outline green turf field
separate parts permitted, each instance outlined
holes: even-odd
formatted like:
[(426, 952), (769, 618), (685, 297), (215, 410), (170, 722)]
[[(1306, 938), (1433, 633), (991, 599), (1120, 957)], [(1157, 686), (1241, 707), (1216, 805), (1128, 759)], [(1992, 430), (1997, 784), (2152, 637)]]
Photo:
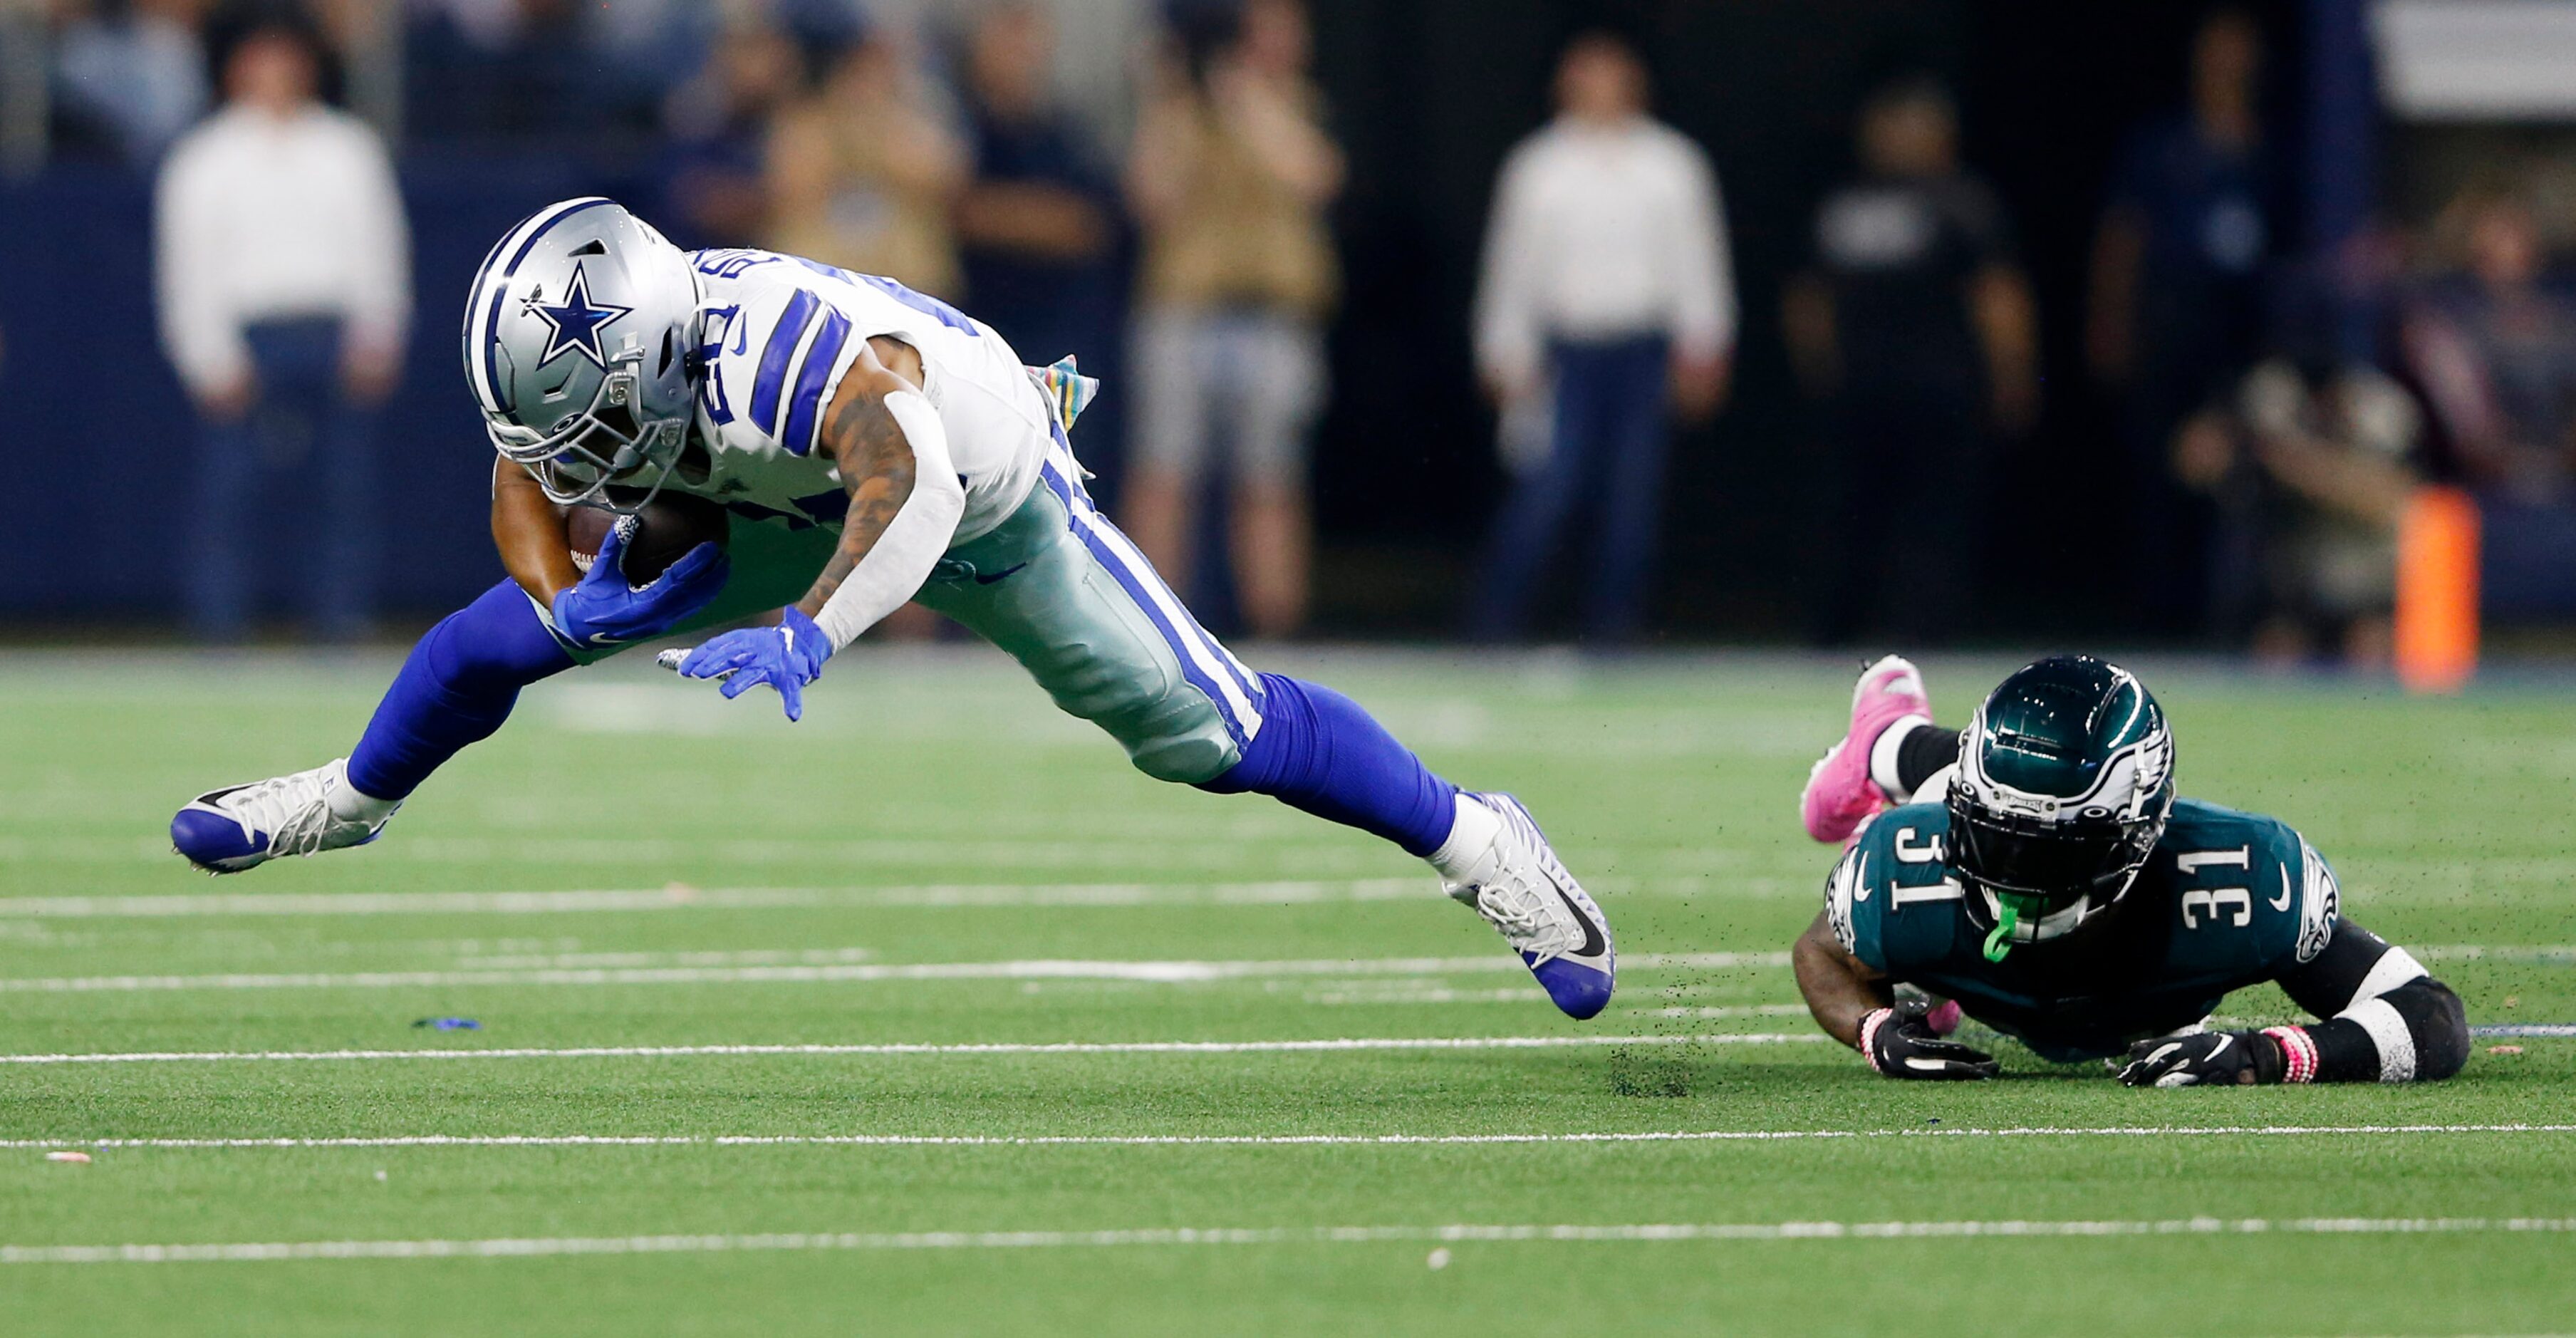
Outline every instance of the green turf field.
[[(789, 728), (767, 694), (736, 705), (628, 662), (530, 691), (513, 726), (436, 777), (375, 847), (208, 881), (166, 852), (167, 813), (196, 789), (306, 767), (347, 749), (391, 661), (0, 659), (0, 1333), (37, 1334), (1112, 1332), (2450, 1335), (2576, 1331), (2576, 1039), (2481, 1037), (2466, 1072), (2447, 1086), (2137, 1092), (2009, 1050), (2006, 1081), (1969, 1088), (1889, 1083), (1812, 1031), (1780, 954), (1813, 914), (1827, 858), (1797, 832), (1793, 801), (1809, 760), (1842, 726), (1848, 668), (1810, 660), (1637, 661), (1286, 657), (1362, 698), (1454, 779), (1522, 794), (1613, 917), (1623, 958), (1620, 1000), (1589, 1025), (1559, 1017), (1489, 931), (1401, 854), (1270, 803), (1155, 786), (989, 656), (847, 656)], [(2427, 705), (2377, 689), (2142, 665), (2176, 722), (2185, 793), (2285, 815), (2338, 865), (2347, 915), (2425, 955), (2483, 1025), (2576, 1023), (2575, 688), (2532, 681)], [(1927, 665), (1944, 718), (1962, 715), (2005, 663)], [(2233, 1015), (2284, 1016), (2270, 989), (2230, 1000)]]

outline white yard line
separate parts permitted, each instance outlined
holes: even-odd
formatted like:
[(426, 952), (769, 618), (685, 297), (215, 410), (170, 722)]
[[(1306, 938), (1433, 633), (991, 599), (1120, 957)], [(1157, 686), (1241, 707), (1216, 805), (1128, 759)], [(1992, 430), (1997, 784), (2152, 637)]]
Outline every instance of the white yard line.
[(1256, 1041), (1166, 1041), (1132, 1042), (760, 1044), (531, 1048), (292, 1051), (110, 1052), (0, 1055), (0, 1064), (55, 1064), (639, 1058), (675, 1058), (725, 1056), (969, 1056), (1147, 1054), (1229, 1054), (1389, 1051), (1449, 1051), (1714, 1044), (1757, 1045), (1819, 1043), (1830, 1039), (1819, 1032), (1793, 1033), (1718, 1033), (1690, 1036), (1524, 1036), (1437, 1038), (1346, 1038)]
[[(0, 1065), (264, 1062), (443, 1061), (454, 1060), (740, 1057), (982, 1056), (1144, 1054), (1221, 1054), (1494, 1050), (1640, 1046), (1816, 1044), (1831, 1040), (1820, 1032), (1712, 1032), (1695, 1034), (1462, 1037), (1335, 1038), (1255, 1041), (1025, 1042), (961, 1043), (821, 1043), (558, 1047), (499, 1047), (487, 1049), (354, 1049), (319, 1051), (181, 1051), (0, 1054)], [(2576, 1025), (2541, 1028), (2473, 1028), (2478, 1035), (2576, 1036)], [(2389, 1132), (2424, 1132), (2487, 1129), (2491, 1126), (2428, 1126), (2393, 1126)], [(2492, 1129), (2556, 1131), (2557, 1125), (2509, 1125)], [(2217, 1132), (2267, 1132), (2261, 1128), (2228, 1128)], [(2172, 1132), (2149, 1127), (2148, 1133)]]
[[(788, 866), (938, 869), (965, 867), (1024, 870), (1108, 870), (1113, 876), (1151, 869), (1207, 878), (1231, 872), (1273, 870), (1357, 875), (1390, 867), (1391, 851), (1337, 836), (1318, 825), (1295, 837), (1245, 837), (1215, 827), (1199, 840), (1175, 840), (1149, 831), (1078, 839), (777, 835), (757, 839), (634, 835), (608, 836), (408, 836), (372, 857), (394, 865), (440, 866), (493, 864), (636, 868), (666, 867), (683, 861), (735, 868), (764, 869)], [(53, 865), (179, 865), (165, 838), (148, 836), (0, 836), (0, 860)], [(1681, 845), (1575, 845), (1565, 850), (1579, 868), (1617, 868), (1627, 873), (1743, 875), (1748, 853), (1739, 849)], [(1825, 867), (1816, 864), (1812, 880), (1819, 886)]]
[[(1428, 874), (1406, 877), (1133, 883), (931, 884), (880, 887), (699, 888), (677, 882), (658, 889), (589, 889), (552, 891), (157, 895), (0, 897), (0, 920), (309, 917), (401, 915), (558, 915), (740, 909), (836, 909), (1020, 907), (1242, 906), (1429, 900), (1440, 894)], [(1659, 879), (1607, 876), (1587, 881), (1594, 892), (1625, 896), (1689, 897), (1719, 894), (1713, 878), (1697, 876)]]
[(1751, 1017), (1784, 1017), (1809, 1016), (1812, 1012), (1806, 1004), (1773, 1004), (1696, 1006), (1674, 1006), (1635, 1010), (1636, 1016), (1712, 1020)]
[(459, 956), (454, 965), (460, 970), (501, 972), (564, 969), (623, 969), (673, 967), (729, 967), (791, 965), (838, 965), (865, 962), (880, 956), (875, 950), (859, 947), (838, 948), (534, 953)]
[[(820, 963), (325, 973), (245, 973), (0, 979), (0, 993), (60, 993), (298, 989), (398, 989), (537, 986), (572, 987), (760, 983), (833, 983), (950, 980), (1091, 979), (1180, 984), (1256, 978), (1438, 975), (1524, 969), (1515, 958), (1497, 953), (1472, 957), (1274, 960), (1141, 960), (1049, 959), (932, 963)], [(1635, 954), (1621, 963), (1632, 969), (1729, 969), (1786, 967), (1786, 952)]]
[[(986, 866), (1016, 868), (1092, 867), (1209, 869), (1296, 862), (1350, 865), (1367, 859), (1383, 865), (1387, 855), (1367, 846), (1305, 838), (1280, 841), (1215, 840), (1175, 842), (1140, 839), (967, 839), (926, 837), (781, 835), (756, 839), (631, 836), (410, 836), (379, 857), (406, 864), (511, 864), (650, 865), (691, 858), (757, 867), (804, 863), (874, 866)], [(166, 839), (150, 837), (70, 836), (43, 838), (0, 837), (0, 853), (14, 859), (55, 863), (176, 862)]]
[(400, 1135), (309, 1138), (269, 1137), (42, 1139), (0, 1139), (0, 1149), (207, 1150), (410, 1148), (707, 1147), (887, 1147), (1494, 1146), (1727, 1142), (1776, 1142), (1892, 1138), (2151, 1138), (2576, 1133), (2576, 1124), (2457, 1124), (2371, 1126), (2062, 1127), (1775, 1130), (1593, 1131), (1517, 1134), (1443, 1134), (1029, 1135), (803, 1134), (771, 1135)]
[(2460, 944), (2456, 945), (2430, 945), (2409, 950), (2420, 959), (2444, 961), (2457, 960), (2487, 960), (2521, 964), (2576, 965), (2576, 945), (2490, 945)]
[[(1519, 1005), (1528, 1003), (1536, 993), (1532, 987), (1511, 987), (1488, 989), (1406, 988), (1399, 983), (1380, 987), (1308, 992), (1299, 997), (1303, 1003), (1326, 1006), (1501, 1004)], [(1762, 1017), (1806, 1017), (1812, 1011), (1804, 1004), (1774, 1003), (1766, 1004), (1690, 1006), (1678, 1005), (1630, 1010), (1630, 1016), (1710, 1020)]]
[(1487, 989), (1405, 988), (1400, 982), (1386, 986), (1357, 990), (1337, 990), (1303, 993), (1300, 1002), (1329, 1006), (1354, 1005), (1401, 1005), (1483, 1003), (1526, 1004), (1534, 995), (1534, 985), (1524, 985)]
[(2159, 1220), (2057, 1220), (1501, 1225), (1365, 1225), (1273, 1228), (1149, 1228), (1128, 1230), (887, 1233), (817, 1233), (328, 1241), (192, 1244), (0, 1245), (0, 1264), (166, 1263), (539, 1257), (790, 1251), (872, 1251), (1402, 1243), (1557, 1242), (1661, 1243), (1702, 1241), (1889, 1240), (1940, 1238), (2082, 1238), (2178, 1235), (2576, 1233), (2576, 1218), (2354, 1218), (2230, 1219), (2197, 1217)]
[(0, 919), (571, 914), (732, 909), (807, 908), (1102, 906), (1185, 904), (1270, 904), (1389, 900), (1438, 895), (1430, 878), (1403, 878), (1175, 883), (1071, 883), (983, 885), (937, 884), (875, 888), (754, 888), (702, 889), (679, 883), (658, 889), (472, 892), (0, 897)]

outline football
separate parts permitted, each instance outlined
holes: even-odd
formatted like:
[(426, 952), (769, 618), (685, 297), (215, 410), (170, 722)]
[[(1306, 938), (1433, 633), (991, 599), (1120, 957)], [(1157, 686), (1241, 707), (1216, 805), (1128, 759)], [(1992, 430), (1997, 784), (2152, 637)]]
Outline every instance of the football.
[[(719, 503), (692, 496), (667, 492), (657, 496), (635, 515), (635, 528), (622, 551), (620, 565), (629, 583), (640, 587), (657, 579), (674, 563), (700, 543), (711, 542), (723, 549), (729, 534), (728, 514)], [(575, 566), (587, 574), (618, 515), (602, 506), (583, 505), (564, 508), (568, 544)]]

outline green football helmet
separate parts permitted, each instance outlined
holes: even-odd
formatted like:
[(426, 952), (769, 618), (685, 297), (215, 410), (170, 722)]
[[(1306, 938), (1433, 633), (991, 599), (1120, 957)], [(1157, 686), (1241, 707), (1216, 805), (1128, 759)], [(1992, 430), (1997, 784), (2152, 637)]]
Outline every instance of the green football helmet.
[(2174, 800), (2172, 735), (2158, 702), (2131, 673), (2096, 658), (2060, 655), (2038, 661), (2010, 675), (1981, 705), (1962, 741), (1958, 771), (1949, 793), (1952, 866), (1969, 892), (1970, 915), (1990, 927), (1984, 950), (1988, 960), (2001, 961), (2013, 947), (2060, 936), (2120, 900), (2163, 833)]

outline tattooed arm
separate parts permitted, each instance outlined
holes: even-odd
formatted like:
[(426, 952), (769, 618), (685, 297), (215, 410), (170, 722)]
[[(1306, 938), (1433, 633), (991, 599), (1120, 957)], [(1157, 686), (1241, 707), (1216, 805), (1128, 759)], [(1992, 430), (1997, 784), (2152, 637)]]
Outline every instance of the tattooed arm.
[[(888, 397), (919, 390), (923, 376), (918, 352), (897, 340), (870, 338), (842, 382), (829, 409), (816, 451), (835, 462), (850, 500), (840, 544), (811, 589), (795, 606), (810, 618), (822, 620), (826, 608), (914, 497), (920, 454), (888, 401)], [(953, 480), (954, 474), (943, 466), (940, 477)], [(847, 639), (835, 635), (836, 648)], [(948, 533), (938, 535), (943, 549)], [(945, 530), (953, 534), (953, 518)]]
[(727, 633), (677, 658), (673, 666), (685, 676), (725, 679), (724, 693), (731, 698), (764, 681), (777, 688), (789, 718), (801, 718), (801, 688), (818, 677), (827, 658), (916, 594), (953, 538), (964, 508), (964, 486), (953, 466), (940, 416), (920, 390), (923, 370), (916, 350), (880, 336), (861, 348), (834, 396), (815, 452), (834, 463), (850, 499), (839, 545), (807, 595), (781, 613), (779, 626)]

